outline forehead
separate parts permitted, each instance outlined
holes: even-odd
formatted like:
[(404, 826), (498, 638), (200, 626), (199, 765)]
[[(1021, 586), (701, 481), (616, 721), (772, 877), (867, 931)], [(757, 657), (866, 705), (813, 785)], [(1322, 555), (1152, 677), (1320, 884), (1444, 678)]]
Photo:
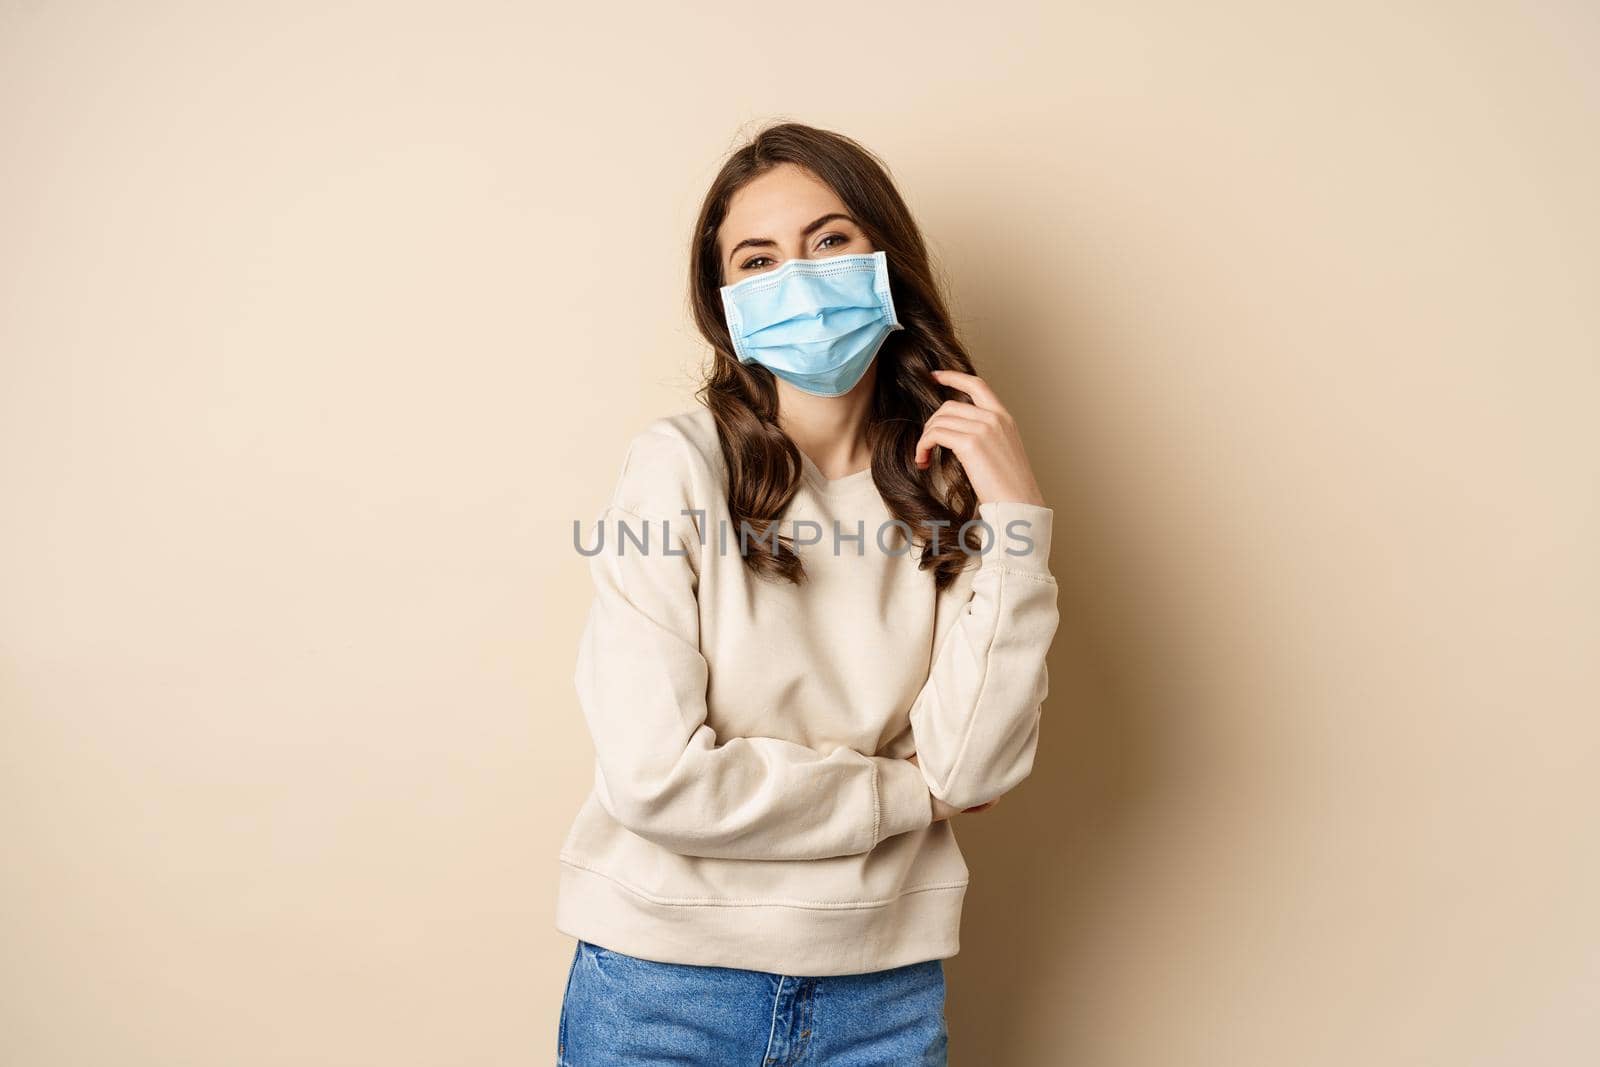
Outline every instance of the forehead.
[(843, 202), (831, 188), (809, 171), (795, 164), (782, 163), (742, 186), (730, 200), (727, 215), (718, 232), (719, 248), (726, 249), (736, 242), (748, 238), (770, 238), (781, 241), (796, 235), (802, 227), (823, 214), (846, 211)]

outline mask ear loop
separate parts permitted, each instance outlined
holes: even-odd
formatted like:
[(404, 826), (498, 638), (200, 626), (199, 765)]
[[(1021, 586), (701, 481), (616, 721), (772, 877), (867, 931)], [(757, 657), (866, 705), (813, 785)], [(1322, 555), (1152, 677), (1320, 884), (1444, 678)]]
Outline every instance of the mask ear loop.
[(893, 298), (889, 275), (886, 253), (880, 250), (873, 254), (877, 261), (877, 268), (875, 280), (875, 288), (884, 308), (888, 314), (888, 320), (893, 330), (905, 329), (898, 317)]

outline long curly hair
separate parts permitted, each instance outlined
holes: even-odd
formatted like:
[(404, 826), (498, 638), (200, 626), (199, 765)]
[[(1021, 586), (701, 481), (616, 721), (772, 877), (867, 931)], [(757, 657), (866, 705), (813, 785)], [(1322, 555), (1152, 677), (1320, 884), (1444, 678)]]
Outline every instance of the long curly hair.
[[(753, 536), (738, 538), (745, 564), (760, 577), (801, 583), (805, 570), (791, 540), (774, 529), (801, 484), (802, 466), (798, 449), (778, 425), (778, 396), (773, 373), (763, 365), (741, 363), (735, 356), (720, 297), (723, 281), (717, 239), (732, 198), (744, 185), (782, 162), (800, 165), (832, 188), (877, 250), (885, 250), (897, 315), (905, 329), (890, 333), (876, 356), (877, 372), (866, 432), (872, 452), (872, 478), (892, 517), (905, 523), (921, 569), (934, 571), (936, 587), (943, 590), (974, 557), (956, 539), (962, 525), (976, 516), (977, 497), (957, 459), (948, 449), (936, 449), (928, 470), (918, 470), (912, 459), (925, 422), (946, 399), (964, 399), (964, 394), (939, 384), (928, 371), (946, 368), (975, 374), (971, 359), (956, 334), (919, 229), (881, 161), (857, 142), (838, 133), (785, 121), (761, 130), (727, 159), (707, 191), (695, 227), (689, 262), (689, 305), (695, 324), (715, 355), (696, 396), (713, 414), (728, 472), (728, 504), (735, 529), (749, 528)], [(978, 548), (976, 529), (966, 531), (969, 549)]]

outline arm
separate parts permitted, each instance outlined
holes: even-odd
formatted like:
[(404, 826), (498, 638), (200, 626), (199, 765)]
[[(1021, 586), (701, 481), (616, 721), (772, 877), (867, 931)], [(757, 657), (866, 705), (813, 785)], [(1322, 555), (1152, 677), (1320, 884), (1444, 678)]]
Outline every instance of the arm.
[[(867, 852), (886, 837), (929, 825), (933, 807), (922, 773), (907, 760), (864, 755), (844, 746), (825, 753), (773, 737), (718, 738), (706, 721), (708, 666), (698, 647), (697, 550), (678, 535), (671, 554), (663, 550), (661, 520), (650, 521), (651, 551), (646, 555), (630, 542), (619, 556), (611, 525), (604, 550), (590, 559), (595, 593), (580, 646), (575, 681), (597, 754), (596, 789), (600, 804), (627, 829), (679, 854), (709, 857), (802, 860)], [(602, 513), (601, 523), (625, 522), (637, 535), (645, 529), (642, 516), (614, 504)], [(682, 518), (668, 525), (676, 533)]]
[[(1012, 789), (1030, 773), (1038, 740), (1041, 705), (1048, 691), (1046, 656), (1058, 624), (1057, 583), (1047, 568), (1053, 512), (1040, 504), (981, 503), (978, 514), (994, 531), (994, 542), (972, 578), (970, 595), (945, 633), (926, 681), (909, 711), (919, 764), (933, 796), (959, 810), (985, 803)], [(1026, 546), (1007, 529), (1034, 542), (1027, 554), (1010, 555)]]
[(916, 449), (915, 464), (927, 468), (934, 446), (953, 450), (979, 498), (979, 517), (989, 525), (991, 543), (971, 581), (971, 595), (942, 637), (927, 680), (909, 712), (919, 763), (934, 797), (958, 810), (987, 804), (1018, 784), (1031, 770), (1038, 739), (1040, 707), (1047, 693), (1046, 656), (1058, 625), (1057, 584), (1048, 568), (1053, 513), (1044, 503), (1014, 421), (987, 383), (975, 375), (943, 369), (930, 372), (940, 385), (969, 397), (971, 402), (948, 400), (928, 419)]

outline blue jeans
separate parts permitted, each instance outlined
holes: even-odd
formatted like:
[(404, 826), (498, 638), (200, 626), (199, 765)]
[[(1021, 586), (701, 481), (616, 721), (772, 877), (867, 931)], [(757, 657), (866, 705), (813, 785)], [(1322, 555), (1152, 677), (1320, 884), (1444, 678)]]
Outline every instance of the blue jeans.
[(865, 974), (807, 977), (730, 968), (653, 962), (613, 951), (579, 940), (570, 969), (559, 1024), (557, 1067), (800, 1067), (946, 1067), (945, 975), (938, 959)]

